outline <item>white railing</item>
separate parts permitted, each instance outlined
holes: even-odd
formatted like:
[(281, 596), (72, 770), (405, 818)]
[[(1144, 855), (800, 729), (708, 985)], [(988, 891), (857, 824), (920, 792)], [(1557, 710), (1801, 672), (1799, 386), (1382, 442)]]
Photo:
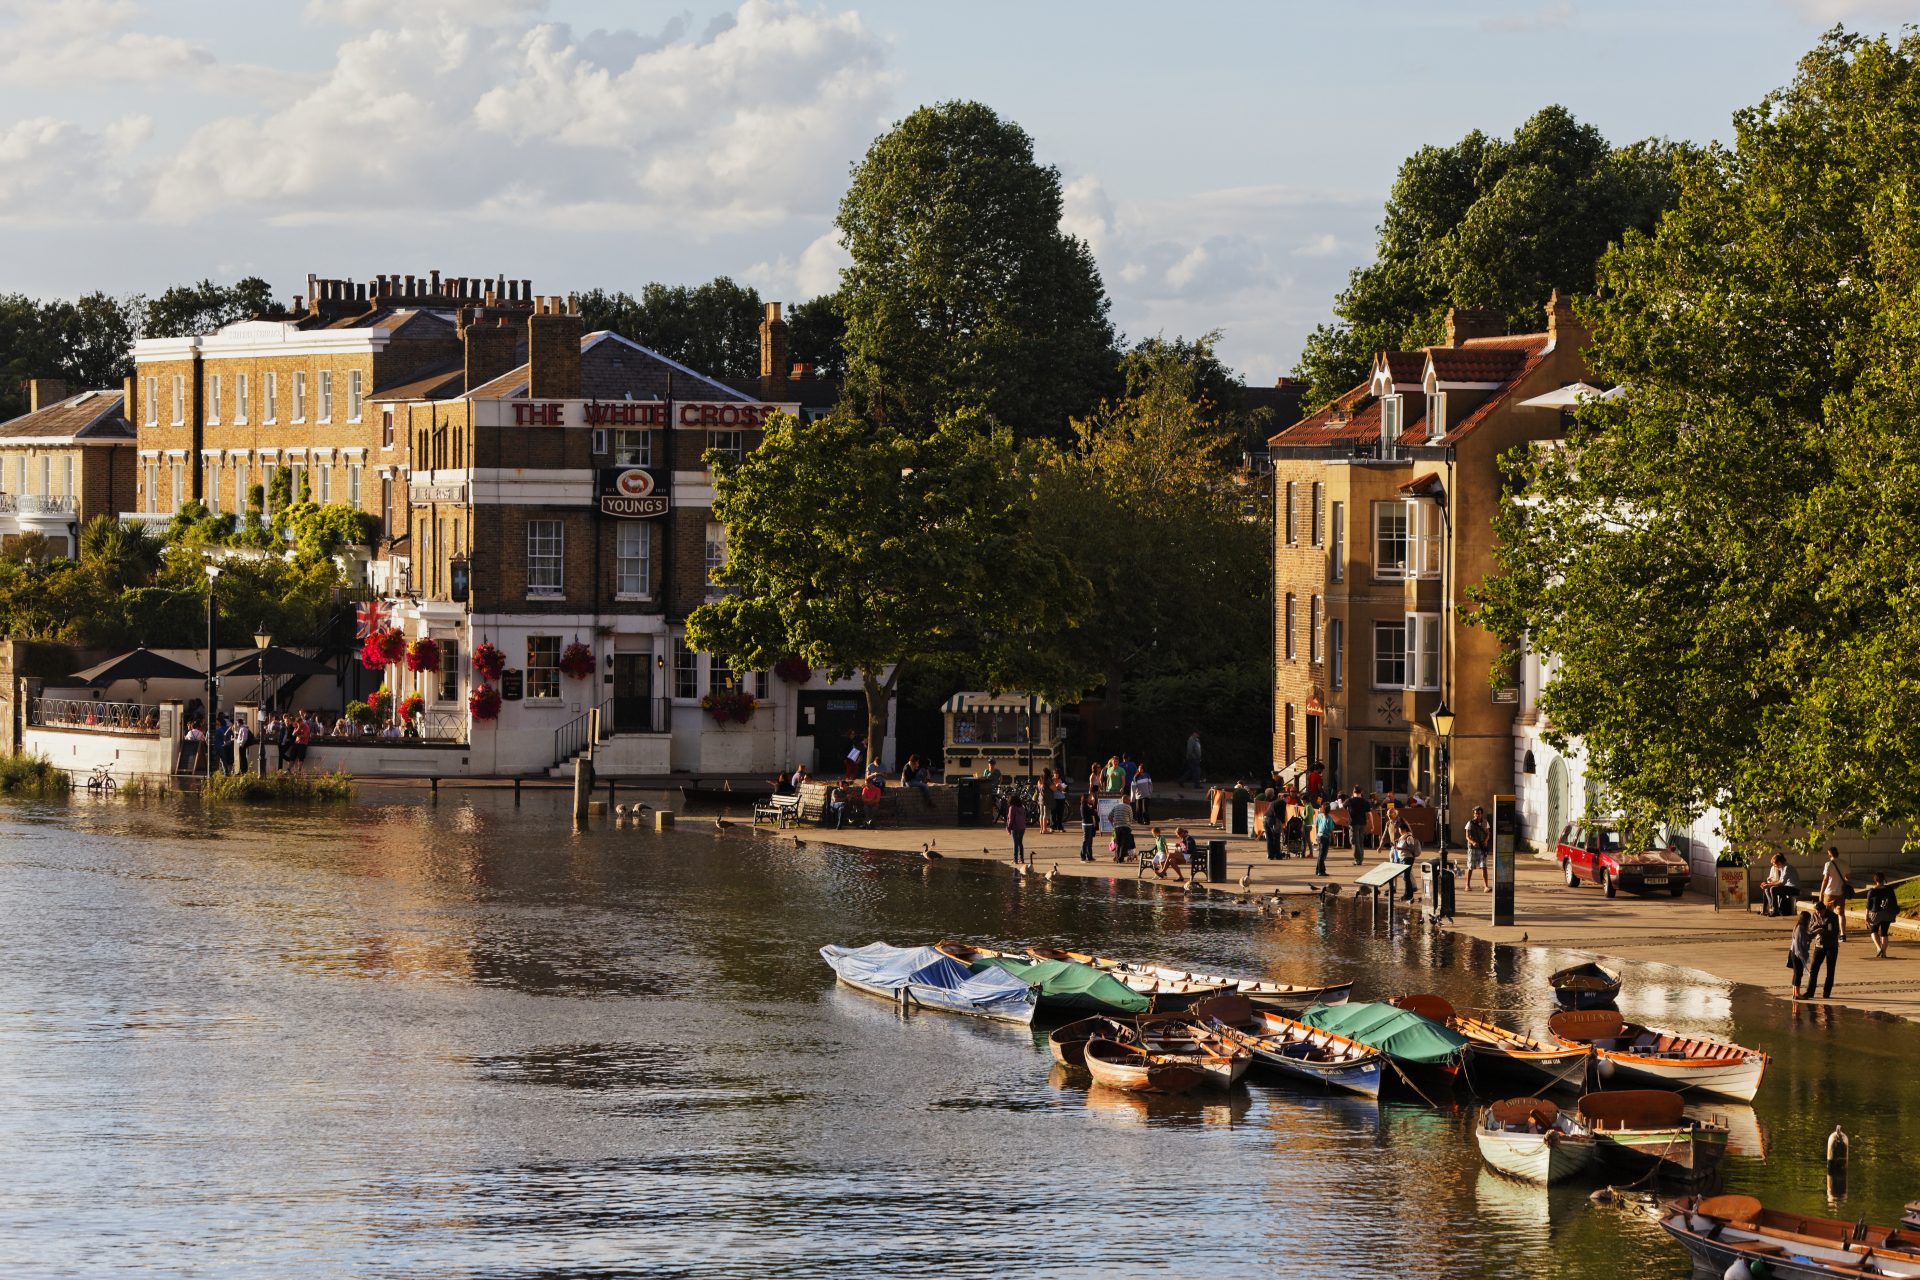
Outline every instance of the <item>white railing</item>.
[(72, 514), (76, 509), (76, 499), (69, 495), (0, 494), (0, 513), (41, 514)]

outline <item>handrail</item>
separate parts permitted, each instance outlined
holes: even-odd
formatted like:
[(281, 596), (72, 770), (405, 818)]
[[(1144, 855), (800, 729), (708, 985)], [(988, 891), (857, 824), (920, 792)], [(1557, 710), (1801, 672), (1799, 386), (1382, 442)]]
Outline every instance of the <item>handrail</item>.
[(583, 713), (562, 725), (554, 731), (554, 765), (559, 766), (586, 749), (590, 743), (590, 729), (591, 713)]
[(614, 700), (611, 696), (599, 703), (599, 739), (604, 742), (613, 736), (615, 730), (614, 717)]

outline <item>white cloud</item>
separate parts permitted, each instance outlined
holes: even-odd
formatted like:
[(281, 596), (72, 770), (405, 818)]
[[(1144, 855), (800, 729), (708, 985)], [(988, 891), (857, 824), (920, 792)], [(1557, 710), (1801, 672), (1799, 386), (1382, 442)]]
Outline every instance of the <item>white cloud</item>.
[(221, 63), (206, 45), (177, 36), (133, 29), (146, 11), (131, 0), (0, 0), (0, 84), (16, 87), (50, 88), (106, 84), (183, 86), (202, 91), (253, 92), (275, 81), (259, 67)]
[(1301, 244), (1292, 250), (1294, 255), (1304, 257), (1328, 257), (1336, 255), (1342, 251), (1341, 241), (1331, 233), (1322, 233)]
[(128, 196), (125, 184), (111, 176), (129, 151), (146, 139), (152, 122), (145, 116), (130, 116), (95, 132), (47, 115), (22, 120), (0, 128), (0, 210), (16, 223), (44, 226), (71, 222), (77, 205), (108, 215), (126, 209)]
[(804, 301), (839, 288), (841, 270), (852, 260), (841, 244), (838, 232), (830, 230), (811, 241), (795, 261), (784, 255), (772, 261), (760, 261), (740, 272), (740, 277), (770, 299)]
[(1809, 23), (1824, 28), (1841, 22), (1867, 20), (1894, 23), (1913, 21), (1916, 15), (1911, 0), (1789, 0), (1790, 7)]

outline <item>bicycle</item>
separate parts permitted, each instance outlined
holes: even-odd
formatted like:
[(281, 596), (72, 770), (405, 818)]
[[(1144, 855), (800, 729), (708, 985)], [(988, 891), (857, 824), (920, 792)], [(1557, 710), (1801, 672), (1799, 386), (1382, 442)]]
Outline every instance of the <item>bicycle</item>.
[(117, 784), (112, 776), (110, 764), (102, 764), (94, 769), (87, 782), (87, 789), (91, 792), (99, 792), (110, 793), (116, 789)]

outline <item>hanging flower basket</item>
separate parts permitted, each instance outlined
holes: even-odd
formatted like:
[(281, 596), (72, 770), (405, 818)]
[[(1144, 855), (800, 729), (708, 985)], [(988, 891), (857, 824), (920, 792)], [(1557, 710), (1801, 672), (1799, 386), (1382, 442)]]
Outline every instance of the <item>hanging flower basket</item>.
[(392, 704), (392, 694), (383, 686), (369, 694), (365, 703), (371, 717), (376, 721), (384, 719), (390, 711)]
[(426, 700), (422, 694), (415, 692), (403, 699), (400, 705), (400, 714), (404, 720), (412, 720), (423, 714), (426, 709)]
[(483, 642), (473, 652), (473, 668), (485, 681), (492, 682), (499, 680), (506, 667), (506, 657), (503, 651), (490, 642)]
[(475, 687), (470, 691), (468, 703), (471, 716), (476, 720), (492, 721), (498, 718), (501, 710), (502, 700), (500, 692), (490, 685), (483, 684)]
[(397, 628), (387, 627), (370, 634), (364, 644), (360, 656), (363, 666), (369, 669), (379, 669), (397, 662), (405, 655), (407, 647), (403, 633)]
[(797, 685), (806, 683), (812, 676), (812, 667), (797, 655), (789, 655), (777, 661), (772, 668), (775, 674), (789, 683)]
[(559, 660), (559, 669), (568, 677), (574, 679), (585, 679), (593, 674), (595, 663), (594, 655), (591, 647), (581, 642), (576, 641), (566, 647)]
[(409, 644), (405, 655), (407, 670), (414, 672), (438, 672), (441, 668), (441, 651), (438, 642), (429, 637), (423, 637)]
[(719, 725), (730, 721), (741, 724), (747, 723), (758, 705), (757, 699), (741, 688), (720, 693), (710, 693), (703, 698), (701, 705)]

